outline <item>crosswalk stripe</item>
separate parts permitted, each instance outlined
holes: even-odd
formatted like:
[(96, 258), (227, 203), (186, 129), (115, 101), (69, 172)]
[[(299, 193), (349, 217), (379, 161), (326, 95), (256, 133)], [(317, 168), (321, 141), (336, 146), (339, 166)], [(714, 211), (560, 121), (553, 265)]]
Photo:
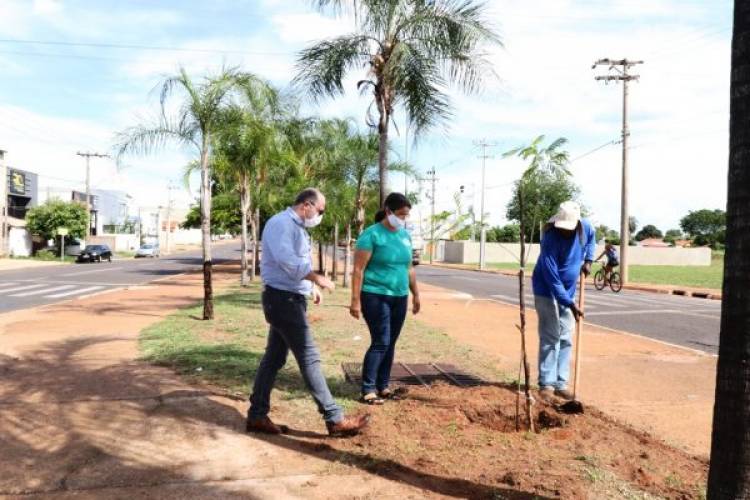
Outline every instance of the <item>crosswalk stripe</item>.
[(0, 289), (2, 288), (9, 287), (15, 285), (17, 285), (17, 283), (13, 282), (7, 282), (5, 283), (0, 283)]
[(66, 292), (49, 295), (45, 295), (45, 298), (60, 298), (84, 293), (97, 290), (104, 288), (103, 286), (93, 286)]
[(35, 295), (39, 295), (57, 291), (66, 290), (74, 287), (76, 285), (63, 285), (61, 286), (34, 290), (10, 295), (12, 297), (25, 297)]
[(29, 290), (33, 288), (37, 288), (47, 286), (46, 284), (36, 284), (34, 285), (25, 285), (23, 286), (6, 289), (1, 290), (2, 293), (14, 292), (16, 291)]

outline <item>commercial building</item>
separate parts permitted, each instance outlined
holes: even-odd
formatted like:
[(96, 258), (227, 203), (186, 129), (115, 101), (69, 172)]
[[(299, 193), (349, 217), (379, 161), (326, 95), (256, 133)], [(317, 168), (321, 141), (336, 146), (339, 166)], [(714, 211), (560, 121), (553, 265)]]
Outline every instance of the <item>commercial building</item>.
[(5, 151), (0, 150), (0, 172), (2, 172), (3, 182), (0, 199), (0, 255), (27, 256), (31, 255), (32, 249), (31, 236), (26, 229), (25, 217), (28, 210), (38, 204), (38, 177), (36, 173), (4, 165), (4, 159)]

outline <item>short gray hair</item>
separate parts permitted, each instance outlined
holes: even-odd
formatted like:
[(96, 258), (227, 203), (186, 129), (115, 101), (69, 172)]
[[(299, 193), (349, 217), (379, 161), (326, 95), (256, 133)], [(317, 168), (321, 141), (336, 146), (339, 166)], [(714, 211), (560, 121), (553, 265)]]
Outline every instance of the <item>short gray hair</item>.
[(309, 202), (313, 203), (317, 203), (323, 196), (320, 190), (311, 187), (303, 190), (298, 194), (295, 200), (294, 204), (295, 206), (303, 204)]

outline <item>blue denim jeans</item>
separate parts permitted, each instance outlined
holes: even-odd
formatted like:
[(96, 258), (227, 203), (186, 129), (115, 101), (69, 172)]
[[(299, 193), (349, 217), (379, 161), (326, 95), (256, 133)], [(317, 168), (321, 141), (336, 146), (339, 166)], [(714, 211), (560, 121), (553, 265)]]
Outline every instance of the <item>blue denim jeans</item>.
[(266, 286), (262, 295), (263, 310), (267, 321), (270, 325), (266, 350), (256, 374), (250, 401), (249, 418), (263, 418), (270, 412), (270, 395), (278, 372), (285, 364), (288, 351), (291, 350), (297, 361), (302, 377), (320, 412), (326, 422), (338, 423), (343, 417), (343, 412), (333, 399), (322, 371), (319, 352), (315, 344), (307, 320), (307, 299), (303, 295), (279, 290)]
[(371, 335), (371, 344), (364, 358), (362, 376), (362, 395), (388, 388), (395, 351), (395, 346), (406, 317), (408, 306), (408, 296), (397, 297), (365, 292), (361, 292), (361, 309)]
[(535, 295), (535, 306), (538, 318), (539, 348), (539, 388), (549, 386), (559, 389), (566, 389), (569, 380), (572, 343), (572, 331), (576, 321), (569, 307), (561, 307), (553, 298)]

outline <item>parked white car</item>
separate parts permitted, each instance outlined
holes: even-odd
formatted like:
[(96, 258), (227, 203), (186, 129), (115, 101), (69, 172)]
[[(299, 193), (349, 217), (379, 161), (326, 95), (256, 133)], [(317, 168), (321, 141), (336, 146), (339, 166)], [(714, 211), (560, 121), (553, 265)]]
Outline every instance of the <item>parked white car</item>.
[(152, 244), (144, 244), (135, 252), (135, 258), (144, 258), (148, 257), (153, 258), (158, 258), (160, 255), (160, 250), (158, 245)]

